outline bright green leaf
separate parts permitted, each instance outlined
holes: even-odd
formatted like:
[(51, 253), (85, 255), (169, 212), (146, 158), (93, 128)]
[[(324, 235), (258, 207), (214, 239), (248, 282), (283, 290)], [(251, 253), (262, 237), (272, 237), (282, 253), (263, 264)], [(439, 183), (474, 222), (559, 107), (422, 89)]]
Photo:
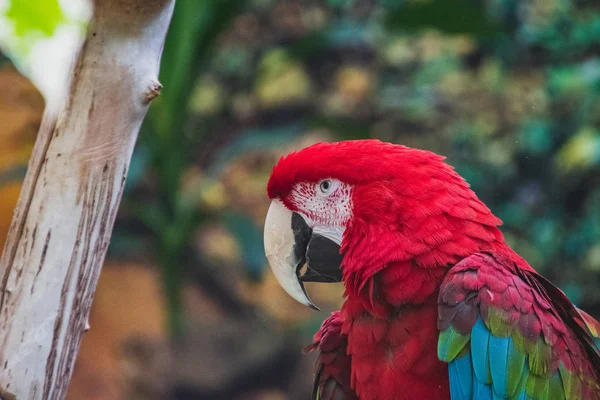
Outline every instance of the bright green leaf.
[(33, 33), (40, 33), (46, 36), (53, 35), (57, 27), (66, 20), (66, 19), (60, 7), (58, 0), (39, 0), (35, 1), (27, 0), (11, 0), (5, 16), (13, 22), (15, 35), (19, 37), (27, 36)]

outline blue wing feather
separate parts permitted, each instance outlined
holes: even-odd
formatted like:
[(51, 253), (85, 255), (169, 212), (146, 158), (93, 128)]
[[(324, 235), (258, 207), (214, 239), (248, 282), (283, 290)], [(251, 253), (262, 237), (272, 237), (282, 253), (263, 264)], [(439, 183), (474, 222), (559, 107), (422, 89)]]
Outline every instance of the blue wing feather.
[(491, 383), (491, 377), (489, 365), (489, 361), (488, 346), (490, 334), (489, 331), (483, 322), (479, 317), (472, 329), (471, 338), (471, 353), (472, 363), (476, 380), (483, 384)]
[[(473, 382), (473, 395), (472, 400), (493, 400), (492, 390), (491, 389), (491, 385), (484, 384), (474, 379)], [(463, 398), (455, 399), (452, 396), (452, 400), (471, 400), (467, 398)]]
[[(566, 400), (600, 399), (600, 356), (592, 342), (591, 334), (581, 327), (582, 320), (594, 334), (600, 331), (600, 323), (592, 324), (577, 317), (576, 310), (562, 292), (534, 272), (516, 269), (513, 261), (495, 253), (479, 253), (468, 257), (451, 268), (440, 288), (438, 299), (438, 327), (441, 332), (438, 343), (439, 359), (448, 363), (451, 400)], [(573, 345), (559, 355), (554, 346), (558, 340)], [(539, 309), (549, 310), (546, 322), (539, 314)]]
[[(528, 368), (524, 356), (519, 354), (511, 337), (500, 338), (492, 335), (481, 318), (478, 318), (471, 331), (470, 354), (456, 358), (449, 363), (450, 392), (452, 400), (503, 400), (507, 399), (516, 400), (529, 400), (524, 388), (517, 391), (517, 386), (521, 387), (529, 374)], [(523, 368), (520, 372), (521, 376), (521, 384), (513, 387), (509, 386), (508, 372), (512, 361), (523, 359)]]
[(494, 392), (498, 395), (500, 399), (504, 399), (509, 398), (512, 393), (508, 395), (508, 375), (508, 360), (512, 339), (508, 337), (501, 338), (490, 335), (489, 340), (489, 345), (488, 350), (489, 354), (490, 368), (492, 379)]
[(449, 363), (449, 373), (451, 397), (453, 399), (471, 399), (473, 384), (473, 377), (471, 361), (468, 355), (456, 359)]

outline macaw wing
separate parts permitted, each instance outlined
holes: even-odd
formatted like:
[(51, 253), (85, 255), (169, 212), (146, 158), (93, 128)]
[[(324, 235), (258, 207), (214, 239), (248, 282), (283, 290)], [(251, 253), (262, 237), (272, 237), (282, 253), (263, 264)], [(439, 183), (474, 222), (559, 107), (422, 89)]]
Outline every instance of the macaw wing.
[(346, 354), (347, 338), (342, 332), (342, 327), (343, 321), (340, 312), (334, 312), (329, 318), (324, 321), (320, 329), (315, 335), (313, 343), (304, 349), (305, 352), (315, 351), (319, 351), (319, 355), (317, 361), (315, 369), (315, 376), (313, 392), (310, 400), (358, 400), (350, 386), (350, 356)]
[(592, 339), (600, 326), (592, 317), (575, 308), (562, 291), (534, 271), (517, 268), (511, 260), (496, 254), (478, 253), (463, 260), (450, 270), (441, 286), (438, 301), (438, 327), (441, 332), (438, 344), (438, 357), (449, 364), (451, 400), (495, 399), (544, 400), (548, 399), (585, 400), (600, 399), (600, 354)]
[(582, 318), (581, 322), (577, 321), (586, 329), (587, 329), (594, 338), (594, 340), (597, 346), (600, 347), (600, 323), (586, 312), (577, 308), (576, 309)]

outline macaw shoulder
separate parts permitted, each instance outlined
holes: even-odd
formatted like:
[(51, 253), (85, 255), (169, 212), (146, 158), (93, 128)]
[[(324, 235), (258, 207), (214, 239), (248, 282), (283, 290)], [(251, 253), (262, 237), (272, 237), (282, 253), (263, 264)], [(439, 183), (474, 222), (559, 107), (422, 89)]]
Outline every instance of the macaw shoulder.
[(521, 268), (510, 255), (491, 253), (477, 253), (465, 259), (450, 269), (441, 286), (438, 298), (438, 327), (440, 334), (438, 345), (438, 357), (449, 364), (451, 399), (507, 399), (517, 398), (538, 399), (557, 398), (580, 399), (600, 399), (600, 353), (593, 340), (598, 330), (598, 322), (575, 307), (562, 291), (529, 267)]

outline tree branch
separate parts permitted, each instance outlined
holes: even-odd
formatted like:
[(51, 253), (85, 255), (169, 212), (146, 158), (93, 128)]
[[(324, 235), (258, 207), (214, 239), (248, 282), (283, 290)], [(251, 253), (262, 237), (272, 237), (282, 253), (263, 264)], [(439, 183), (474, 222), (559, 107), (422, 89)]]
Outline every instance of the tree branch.
[(39, 133), (0, 263), (0, 392), (3, 398), (9, 393), (19, 399), (61, 399), (65, 397), (79, 345), (84, 331), (99, 273), (106, 253), (138, 131), (152, 99), (159, 94), (161, 86), (157, 79), (162, 48), (174, 6), (174, 0), (96, 0), (94, 14), (87, 37), (74, 66), (68, 92), (55, 111), (47, 109)]

